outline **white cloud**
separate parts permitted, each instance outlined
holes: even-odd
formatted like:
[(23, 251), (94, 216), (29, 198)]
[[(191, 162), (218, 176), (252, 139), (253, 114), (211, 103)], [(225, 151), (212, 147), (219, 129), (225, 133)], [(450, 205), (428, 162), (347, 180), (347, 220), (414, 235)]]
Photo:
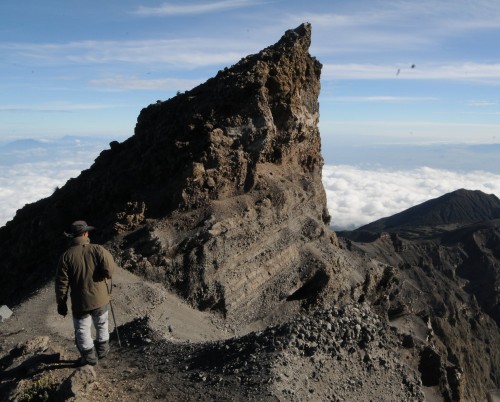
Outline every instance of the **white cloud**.
[(39, 112), (43, 113), (52, 112), (68, 112), (92, 110), (101, 110), (120, 107), (123, 106), (118, 104), (80, 103), (58, 102), (45, 102), (38, 104), (24, 104), (20, 105), (12, 104), (0, 105), (0, 112)]
[(485, 107), (496, 106), (500, 105), (500, 101), (494, 100), (472, 100), (468, 102), (469, 107), (470, 106), (477, 107)]
[(375, 96), (340, 96), (322, 97), (323, 102), (324, 101), (338, 102), (345, 103), (403, 103), (424, 102), (435, 101), (439, 99), (435, 97), (420, 97), (398, 96), (391, 96), (377, 95)]
[(388, 65), (374, 64), (324, 64), (322, 71), (322, 78), (326, 80), (354, 80), (377, 79), (400, 79), (423, 80), (439, 80), (472, 81), (487, 84), (500, 84), (500, 64), (486, 64), (467, 62), (469, 63), (439, 64), (423, 64), (417, 65), (413, 68), (409, 63)]
[(500, 198), (500, 175), (482, 171), (460, 172), (435, 169), (423, 167), (412, 170), (368, 170), (346, 165), (326, 165), (323, 170), (323, 183), (326, 191), (329, 211), (332, 217), (332, 225), (337, 229), (353, 229), (381, 218), (389, 216), (431, 199), (461, 188), (472, 190), (480, 190), (488, 194), (494, 194)]
[[(470, 123), (452, 123), (433, 121), (415, 121), (409, 120), (405, 121), (359, 120), (338, 120), (325, 118), (320, 121), (321, 132), (342, 133), (343, 137), (349, 140), (354, 137), (361, 138), (360, 132), (364, 133), (364, 138), (370, 138), (378, 143), (408, 144), (410, 143), (423, 145), (427, 144), (457, 143), (464, 144), (497, 143), (500, 124)], [(357, 144), (362, 145), (367, 145), (362, 143), (358, 139)]]
[(458, 32), (466, 32), (472, 30), (482, 30), (500, 27), (500, 7), (496, 0), (478, 0), (473, 3), (467, 0), (441, 0), (437, 2), (433, 0), (422, 0), (418, 2), (386, 0), (388, 1), (368, 1), (363, 7), (351, 6), (347, 2), (344, 7), (335, 7), (339, 12), (331, 13), (307, 13), (308, 20), (321, 27), (339, 27), (344, 30), (353, 27), (376, 27), (389, 29), (404, 27), (408, 29), (418, 27), (420, 36), (439, 33), (443, 35)]
[(164, 66), (190, 69), (208, 66), (231, 64), (260, 46), (256, 45), (252, 47), (248, 41), (243, 43), (238, 39), (224, 38), (195, 37), (191, 38), (169, 39), (153, 39), (122, 41), (107, 40), (99, 41), (78, 41), (63, 43), (0, 43), (0, 50), (5, 50), (6, 57), (17, 62), (25, 60), (30, 63), (36, 62), (42, 65), (87, 65), (113, 63), (117, 62), (131, 64), (159, 64)]
[(0, 174), (0, 203), (2, 207), (0, 211), (0, 225), (3, 225), (14, 217), (16, 211), (25, 205), (50, 196), (56, 188), (64, 185), (69, 178), (78, 176), (81, 171), (84, 167), (81, 163), (63, 162), (47, 163), (49, 162), (19, 164), (7, 168), (3, 167)]
[(57, 187), (62, 187), (70, 178), (77, 177), (81, 171), (88, 168), (103, 149), (107, 148), (110, 139), (103, 137), (89, 138), (63, 137), (63, 138), (40, 140), (26, 140), (5, 145), (0, 148), (0, 206), (0, 226), (14, 218), (16, 211), (28, 203), (32, 203), (51, 195)]
[(488, 0), (476, 2), (458, 0), (454, 1), (442, 0), (437, 2), (422, 0), (417, 2), (388, 0), (365, 2), (361, 8), (354, 2), (338, 2), (343, 4), (336, 4), (334, 12), (303, 12), (287, 13), (283, 15), (282, 23), (310, 21), (315, 29), (315, 41), (313, 47), (318, 54), (336, 54), (340, 52), (348, 54), (358, 54), (362, 52), (372, 58), (374, 53), (389, 51), (393, 54), (410, 51), (420, 51), (438, 50), (442, 42), (454, 37), (470, 35), (500, 28), (500, 7), (498, 2)]
[(222, 1), (193, 4), (177, 4), (165, 3), (158, 7), (139, 6), (133, 14), (144, 16), (162, 16), (179, 15), (202, 14), (217, 12), (238, 8), (251, 6), (258, 3), (246, 0), (224, 0)]
[(205, 81), (205, 79), (194, 80), (169, 78), (161, 79), (143, 79), (133, 76), (113, 76), (113, 77), (91, 80), (89, 84), (102, 88), (108, 88), (124, 90), (188, 90)]
[[(328, 208), (332, 217), (332, 223), (336, 229), (352, 229), (374, 221), (380, 218), (392, 215), (428, 200), (461, 188), (480, 190), (488, 194), (492, 193), (500, 197), (500, 175), (482, 171), (462, 172), (434, 169), (424, 167), (412, 170), (369, 170), (346, 165), (325, 165), (323, 172), (323, 183), (327, 194)], [(93, 157), (85, 152), (80, 155), (72, 162), (67, 159), (52, 162), (24, 163), (1, 169), (0, 174), (0, 202), (2, 206), (0, 213), (0, 226), (13, 218), (17, 209), (52, 194), (55, 188), (64, 185), (69, 178), (78, 176), (81, 170), (87, 168)]]

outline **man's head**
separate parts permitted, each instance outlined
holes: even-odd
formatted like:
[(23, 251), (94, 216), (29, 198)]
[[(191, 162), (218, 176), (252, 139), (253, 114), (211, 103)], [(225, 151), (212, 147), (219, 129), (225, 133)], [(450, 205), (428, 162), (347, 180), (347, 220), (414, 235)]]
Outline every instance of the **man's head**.
[(82, 236), (90, 231), (96, 229), (92, 226), (88, 226), (86, 222), (82, 220), (79, 220), (72, 223), (69, 232), (65, 232), (65, 234), (69, 237), (78, 237)]

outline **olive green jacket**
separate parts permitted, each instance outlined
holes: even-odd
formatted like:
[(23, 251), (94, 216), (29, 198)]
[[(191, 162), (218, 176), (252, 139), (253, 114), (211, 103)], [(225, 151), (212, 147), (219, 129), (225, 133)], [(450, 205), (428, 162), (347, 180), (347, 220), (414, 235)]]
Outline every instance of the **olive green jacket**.
[(66, 303), (69, 289), (70, 293), (73, 313), (85, 313), (104, 306), (108, 303), (110, 299), (105, 282), (105, 278), (111, 278), (116, 266), (116, 264), (111, 254), (102, 246), (95, 244), (91, 244), (88, 237), (81, 236), (72, 239), (72, 244), (61, 256), (58, 263), (55, 284), (56, 300), (58, 304)]

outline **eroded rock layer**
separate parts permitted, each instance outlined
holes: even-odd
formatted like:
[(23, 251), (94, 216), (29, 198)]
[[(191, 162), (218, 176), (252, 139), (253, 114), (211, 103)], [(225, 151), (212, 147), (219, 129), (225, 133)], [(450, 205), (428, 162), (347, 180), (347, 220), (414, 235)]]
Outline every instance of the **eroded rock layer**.
[(310, 42), (310, 25), (304, 25), (286, 33), (278, 43), (255, 55), (246, 57), (233, 67), (220, 72), (206, 83), (170, 101), (148, 106), (139, 117), (134, 141), (146, 148), (137, 155), (147, 155), (146, 175), (149, 181), (139, 194), (132, 196), (137, 204), (145, 204), (146, 214), (152, 218), (138, 228), (128, 223), (116, 225), (119, 232), (125, 231), (121, 248), (122, 264), (133, 271), (139, 271), (175, 289), (199, 308), (217, 309), (232, 317), (259, 318), (304, 286), (320, 289), (330, 276), (331, 236), (326, 229), (329, 220), (321, 177), (322, 159), (317, 125), (319, 117), (320, 63), (308, 54)]

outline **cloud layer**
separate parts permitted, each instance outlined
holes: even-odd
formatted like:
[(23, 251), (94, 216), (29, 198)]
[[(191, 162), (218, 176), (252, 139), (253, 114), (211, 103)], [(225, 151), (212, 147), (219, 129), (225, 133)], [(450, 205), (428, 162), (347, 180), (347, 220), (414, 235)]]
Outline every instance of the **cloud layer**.
[(63, 186), (69, 178), (78, 176), (82, 168), (81, 164), (69, 163), (65, 162), (57, 163), (40, 162), (31, 164), (20, 164), (6, 169), (2, 169), (0, 175), (0, 202), (2, 206), (0, 213), (0, 225), (3, 225), (14, 217), (16, 211), (25, 205), (47, 197), (51, 195), (57, 187)]
[[(500, 175), (483, 171), (462, 172), (424, 167), (405, 170), (364, 168), (347, 165), (325, 165), (323, 172), (323, 182), (327, 196), (328, 208), (332, 218), (332, 224), (335, 230), (352, 229), (399, 212), (428, 200), (461, 188), (476, 190), (500, 196)], [(28, 203), (50, 196), (56, 187), (62, 187), (68, 179), (78, 176), (82, 170), (88, 168), (104, 146), (100, 141), (85, 143), (71, 139), (66, 141), (65, 147), (58, 147), (54, 144), (23, 150), (9, 151), (11, 158), (0, 170), (0, 226), (14, 217), (16, 211)], [(70, 140), (74, 145), (68, 147)]]
[(28, 204), (50, 196), (57, 187), (61, 187), (71, 178), (78, 177), (82, 170), (87, 169), (102, 150), (106, 148), (109, 140), (104, 138), (85, 138), (81, 140), (76, 137), (69, 136), (53, 140), (36, 140), (28, 139), (15, 141), (0, 146), (0, 206), (0, 227), (15, 217), (17, 210)]

